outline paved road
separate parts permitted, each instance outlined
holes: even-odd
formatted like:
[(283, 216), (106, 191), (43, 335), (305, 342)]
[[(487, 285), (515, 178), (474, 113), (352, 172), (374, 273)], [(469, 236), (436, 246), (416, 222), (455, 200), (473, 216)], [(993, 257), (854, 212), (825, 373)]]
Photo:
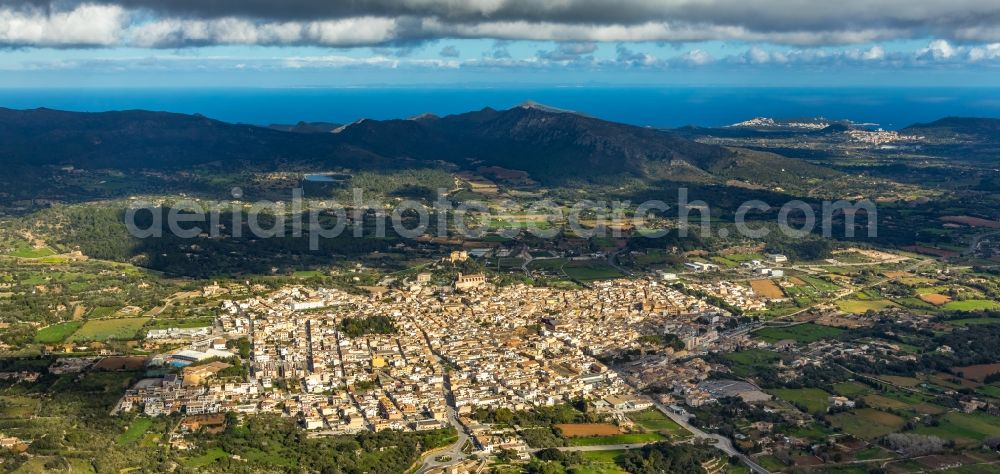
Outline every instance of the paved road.
[(735, 449), (730, 439), (724, 436), (713, 433), (707, 433), (689, 424), (687, 417), (678, 414), (668, 409), (660, 403), (654, 404), (658, 409), (675, 422), (692, 433), (696, 439), (714, 440), (713, 445), (730, 456), (737, 456), (744, 464), (750, 468), (753, 473), (762, 474), (770, 474), (769, 471)]
[(976, 236), (972, 239), (968, 248), (964, 252), (963, 250), (963, 255), (969, 255), (975, 252), (976, 249), (981, 241), (993, 236), (997, 236), (1000, 235), (1000, 231), (990, 231)]
[(636, 449), (655, 442), (643, 442), (641, 443), (607, 445), (585, 446), (568, 446), (555, 448), (561, 451), (570, 452), (583, 452), (606, 451)]
[[(456, 464), (465, 460), (466, 454), (462, 452), (462, 448), (470, 439), (470, 435), (459, 421), (457, 411), (455, 407), (453, 394), (451, 390), (450, 378), (445, 371), (444, 382), (447, 415), (449, 423), (455, 428), (458, 434), (458, 438), (453, 444), (446, 448), (433, 451), (425, 455), (424, 462), (415, 474), (422, 474), (434, 468)], [(444, 368), (444, 360), (437, 352), (432, 350), (432, 354), (440, 366)], [(429, 347), (432, 347), (428, 336), (425, 331), (423, 334)], [(436, 458), (448, 458), (448, 461), (437, 461)]]
[[(457, 429), (458, 437), (457, 441), (447, 448), (433, 451), (427, 454), (421, 467), (415, 473), (422, 474), (434, 468), (456, 464), (465, 460), (466, 454), (462, 452), (462, 448), (469, 439), (468, 435), (458, 421), (457, 414), (449, 404), (448, 409), (449, 422)], [(448, 459), (447, 461), (437, 461), (438, 457)]]

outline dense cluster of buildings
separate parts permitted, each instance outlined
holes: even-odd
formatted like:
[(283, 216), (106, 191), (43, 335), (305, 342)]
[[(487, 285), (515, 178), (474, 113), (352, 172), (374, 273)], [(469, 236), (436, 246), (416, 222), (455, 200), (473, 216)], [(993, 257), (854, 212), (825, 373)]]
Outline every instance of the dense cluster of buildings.
[(766, 309), (767, 302), (767, 298), (754, 292), (752, 288), (735, 282), (723, 280), (689, 285), (692, 288), (718, 298), (730, 305), (745, 311), (754, 311)]
[[(226, 340), (213, 340), (207, 348), (181, 350), (166, 358), (171, 361), (187, 352), (232, 354), (222, 350), (227, 340), (248, 342), (246, 377), (220, 378), (215, 375), (231, 367), (222, 356), (193, 362), (182, 374), (143, 380), (128, 390), (117, 409), (126, 411), (140, 410), (149, 415), (180, 412), (190, 415), (231, 411), (245, 413), (273, 412), (297, 418), (304, 428), (330, 434), (389, 429), (416, 430), (440, 428), (477, 408), (502, 407), (518, 410), (583, 397), (610, 406), (646, 406), (643, 399), (635, 396), (635, 384), (627, 383), (604, 362), (649, 345), (643, 335), (670, 333), (681, 337), (686, 350), (705, 349), (723, 343), (714, 329), (703, 329), (706, 314), (718, 320), (719, 310), (698, 299), (649, 278), (594, 283), (590, 288), (566, 290), (518, 285), (495, 287), (481, 275), (464, 275), (451, 287), (433, 286), (427, 277), (401, 282), (396, 288), (360, 295), (333, 289), (284, 288), (265, 297), (225, 301), (215, 324)], [(699, 358), (684, 365), (665, 365), (680, 372), (673, 378), (695, 382), (708, 371)], [(345, 322), (365, 322), (376, 315), (392, 322), (393, 330), (366, 330), (349, 334)]]
[(854, 141), (874, 145), (881, 145), (898, 141), (915, 141), (924, 138), (919, 136), (901, 134), (895, 131), (888, 131), (880, 128), (873, 131), (869, 130), (855, 129), (849, 130), (845, 133)]

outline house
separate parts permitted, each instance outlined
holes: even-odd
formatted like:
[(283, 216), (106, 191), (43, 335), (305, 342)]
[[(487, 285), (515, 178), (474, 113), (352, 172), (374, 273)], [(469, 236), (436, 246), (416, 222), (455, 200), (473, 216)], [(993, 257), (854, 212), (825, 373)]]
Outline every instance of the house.
[(853, 408), (856, 406), (854, 401), (842, 396), (832, 396), (828, 398), (832, 407), (838, 407)]
[(720, 269), (719, 265), (705, 262), (685, 262), (684, 266), (697, 272), (710, 271), (715, 271)]
[(775, 253), (773, 254), (767, 254), (767, 258), (770, 262), (775, 263), (784, 263), (789, 261), (786, 255), (780, 254)]
[(677, 274), (673, 273), (665, 272), (661, 270), (657, 270), (657, 273), (662, 280), (669, 281), (677, 280), (678, 278)]

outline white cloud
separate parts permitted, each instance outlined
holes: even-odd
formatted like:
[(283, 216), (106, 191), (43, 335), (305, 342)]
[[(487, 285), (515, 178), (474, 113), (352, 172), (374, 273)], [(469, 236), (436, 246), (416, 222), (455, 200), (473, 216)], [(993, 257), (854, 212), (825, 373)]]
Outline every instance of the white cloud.
[(292, 22), (258, 24), (244, 19), (223, 18), (215, 20), (188, 20), (166, 19), (142, 23), (127, 29), (126, 44), (131, 46), (150, 47), (170, 47), (191, 44), (281, 45), (304, 44), (313, 44), (331, 46), (353, 46), (383, 43), (393, 39), (393, 31), (396, 27), (396, 20), (379, 18), (356, 18), (341, 20), (302, 23)]
[(918, 58), (923, 59), (928, 59), (937, 60), (953, 58), (957, 54), (957, 50), (947, 41), (938, 39), (931, 42), (928, 47), (923, 49), (918, 52)]
[(81, 5), (71, 10), (47, 13), (39, 8), (16, 10), (8, 8), (0, 8), (0, 44), (50, 46), (112, 46), (119, 43), (120, 35), (125, 27), (126, 14), (122, 7), (111, 5)]
[(978, 47), (974, 47), (969, 50), (968, 56), (969, 60), (975, 62), (979, 61), (1000, 59), (1000, 43), (992, 43)]
[(861, 58), (866, 61), (874, 61), (881, 60), (885, 58), (885, 50), (881, 46), (875, 45), (868, 50), (862, 53)]
[(680, 61), (691, 65), (698, 66), (705, 65), (713, 62), (714, 60), (713, 56), (709, 53), (700, 49), (694, 49), (687, 52), (679, 57)]

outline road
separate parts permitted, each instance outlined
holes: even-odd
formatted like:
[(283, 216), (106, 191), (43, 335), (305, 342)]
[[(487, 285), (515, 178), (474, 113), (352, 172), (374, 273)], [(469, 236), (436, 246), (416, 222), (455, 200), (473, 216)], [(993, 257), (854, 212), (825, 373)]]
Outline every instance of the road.
[[(425, 454), (423, 462), (415, 474), (423, 474), (432, 469), (459, 463), (465, 460), (466, 455), (462, 450), (466, 443), (470, 441), (470, 435), (464, 426), (460, 423), (455, 405), (455, 400), (451, 388), (450, 377), (445, 370), (444, 385), (447, 415), (449, 423), (455, 428), (458, 434), (458, 439), (449, 447), (431, 451)], [(446, 366), (443, 359), (434, 349), (430, 350), (440, 367)], [(428, 347), (433, 349), (426, 331), (422, 331)], [(448, 459), (445, 461), (437, 461), (438, 458)]]
[(976, 236), (972, 239), (968, 248), (962, 253), (965, 255), (969, 255), (974, 253), (978, 246), (980, 242), (990, 237), (1000, 235), (1000, 231), (990, 231)]
[(713, 433), (707, 433), (691, 425), (688, 421), (688, 417), (675, 413), (659, 403), (655, 403), (655, 407), (676, 423), (692, 433), (696, 439), (713, 440), (713, 445), (730, 456), (737, 456), (741, 462), (748, 466), (753, 473), (764, 474), (769, 474), (769, 471), (735, 449), (730, 439), (724, 436)]
[[(555, 448), (561, 451), (568, 452), (584, 452), (609, 451), (635, 449), (645, 446), (649, 444), (653, 444), (656, 442), (643, 442), (641, 443), (622, 444), (610, 445), (578, 446), (568, 446)], [(540, 449), (535, 452), (542, 450)]]

